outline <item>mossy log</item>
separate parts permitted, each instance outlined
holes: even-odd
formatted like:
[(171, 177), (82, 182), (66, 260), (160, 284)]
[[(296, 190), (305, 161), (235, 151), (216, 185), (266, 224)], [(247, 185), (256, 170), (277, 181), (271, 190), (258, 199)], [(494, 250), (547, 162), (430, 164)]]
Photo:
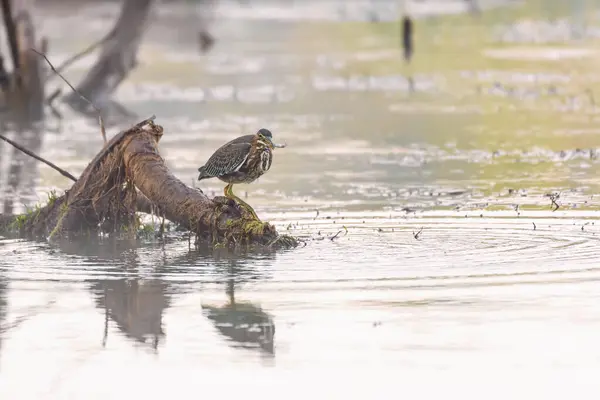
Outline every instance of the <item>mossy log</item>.
[(199, 242), (215, 246), (264, 246), (273, 248), (292, 247), (298, 244), (294, 238), (278, 234), (273, 225), (252, 219), (246, 210), (231, 200), (220, 196), (210, 199), (202, 191), (187, 186), (170, 172), (158, 150), (158, 143), (163, 134), (163, 128), (150, 118), (113, 137), (88, 165), (79, 178), (62, 196), (49, 196), (49, 203), (42, 207), (38, 207), (26, 214), (12, 217), (0, 216), (0, 225), (17, 231), (22, 236), (44, 237), (50, 240), (57, 238), (83, 234), (88, 235), (107, 233), (137, 232), (139, 222), (136, 213), (140, 211), (147, 212), (154, 208), (156, 214), (193, 232)]

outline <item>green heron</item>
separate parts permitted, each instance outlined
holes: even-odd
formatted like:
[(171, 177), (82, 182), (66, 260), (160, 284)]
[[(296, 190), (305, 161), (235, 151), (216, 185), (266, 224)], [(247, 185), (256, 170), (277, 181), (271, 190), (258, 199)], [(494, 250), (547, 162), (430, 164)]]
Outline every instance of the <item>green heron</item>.
[(224, 189), (225, 197), (233, 200), (248, 210), (253, 217), (258, 220), (257, 216), (252, 207), (236, 196), (232, 190), (234, 184), (253, 182), (269, 170), (272, 162), (272, 150), (277, 147), (285, 147), (285, 145), (275, 145), (272, 140), (272, 133), (268, 130), (263, 128), (253, 135), (245, 135), (232, 140), (216, 150), (204, 165), (198, 169), (199, 173), (198, 181), (215, 177), (228, 184)]

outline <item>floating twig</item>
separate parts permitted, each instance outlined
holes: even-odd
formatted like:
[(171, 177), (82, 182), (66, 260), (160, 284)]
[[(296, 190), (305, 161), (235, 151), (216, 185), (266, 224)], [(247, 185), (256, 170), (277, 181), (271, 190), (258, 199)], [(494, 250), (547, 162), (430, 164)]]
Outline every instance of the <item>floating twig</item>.
[(421, 226), (420, 230), (415, 233), (414, 231), (413, 233), (413, 237), (417, 240), (419, 239), (420, 235), (422, 232), (424, 228), (422, 227)]
[(533, 226), (533, 229), (536, 230), (536, 226), (535, 222), (532, 222)]
[(62, 76), (56, 69), (47, 57), (46, 55), (40, 52), (33, 48), (29, 49), (42, 57), (43, 57), (50, 67), (54, 73), (60, 77), (73, 91), (75, 93), (83, 100), (91, 106), (98, 114), (98, 118), (101, 130), (102, 136), (105, 146), (107, 142), (107, 139), (105, 127), (103, 119), (101, 115), (101, 111), (96, 106), (69, 83), (67, 79)]
[(335, 235), (329, 238), (332, 242), (333, 241), (342, 233), (342, 230), (339, 230)]
[(557, 202), (557, 201), (560, 197), (561, 192), (557, 193), (554, 193), (549, 195), (549, 197), (551, 201), (551, 208), (554, 207), (552, 211), (554, 212), (560, 208), (560, 206)]

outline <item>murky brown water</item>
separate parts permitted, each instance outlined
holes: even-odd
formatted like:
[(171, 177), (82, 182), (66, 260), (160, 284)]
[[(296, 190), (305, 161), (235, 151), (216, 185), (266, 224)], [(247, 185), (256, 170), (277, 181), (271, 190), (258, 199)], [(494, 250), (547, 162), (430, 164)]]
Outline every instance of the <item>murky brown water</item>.
[[(411, 68), (401, 64), (394, 25), (297, 21), (295, 12), (281, 12), (279, 21), (254, 18), (274, 12), (272, 8), (228, 11), (217, 26), (218, 46), (206, 57), (195, 53), (194, 17), (177, 8), (162, 8), (140, 54), (140, 67), (120, 89), (117, 98), (143, 117), (156, 114), (165, 131), (160, 150), (179, 178), (194, 185), (196, 170), (217, 146), (237, 134), (267, 127), (288, 147), (276, 152), (272, 170), (257, 183), (238, 188), (263, 218), (275, 222), (279, 229), (306, 238), (306, 247), (276, 254), (203, 254), (189, 248), (186, 238), (171, 237), (166, 242), (38, 243), (0, 238), (0, 397), (61, 399), (195, 397), (212, 393), (229, 398), (389, 398), (394, 393), (475, 398), (592, 398), (600, 351), (596, 331), (600, 326), (599, 209), (598, 109), (592, 96), (598, 88), (593, 24), (584, 39), (560, 36), (540, 45), (547, 18), (564, 28), (557, 1), (547, 8), (500, 9), (478, 18), (461, 16), (419, 21), (416, 58)], [(104, 6), (68, 16), (64, 10), (40, 10), (40, 27), (51, 38), (51, 59), (57, 63), (105, 32), (116, 9)], [(102, 140), (96, 126), (63, 110), (68, 119), (45, 135), (41, 154), (77, 176), (100, 148)], [(33, 165), (14, 203), (18, 211), (45, 199), (50, 189), (65, 189), (70, 183), (45, 166)], [(67, 73), (74, 82), (93, 61), (92, 56)], [(552, 213), (549, 193), (560, 193), (558, 210)], [(218, 194), (223, 186), (216, 180), (202, 187)], [(416, 93), (408, 93), (408, 74), (414, 77)], [(9, 149), (1, 144), (3, 169)], [(330, 12), (315, 5), (313, 16)], [(178, 31), (166, 27), (177, 22)]]

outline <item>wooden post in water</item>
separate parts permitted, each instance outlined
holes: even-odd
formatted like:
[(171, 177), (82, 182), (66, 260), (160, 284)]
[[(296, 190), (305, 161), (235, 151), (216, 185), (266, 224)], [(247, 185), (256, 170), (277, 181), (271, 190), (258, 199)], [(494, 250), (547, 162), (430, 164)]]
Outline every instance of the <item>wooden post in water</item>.
[(402, 40), (402, 44), (404, 61), (408, 64), (411, 60), (413, 53), (414, 49), (413, 30), (413, 22), (409, 15), (405, 15), (402, 19), (402, 34), (401, 32)]
[(414, 52), (414, 30), (412, 18), (406, 13), (401, 20), (401, 35), (403, 54), (403, 58), (407, 67), (407, 79), (409, 87), (409, 92), (414, 92), (415, 88), (414, 85), (414, 81), (412, 75), (410, 71), (410, 65)]

